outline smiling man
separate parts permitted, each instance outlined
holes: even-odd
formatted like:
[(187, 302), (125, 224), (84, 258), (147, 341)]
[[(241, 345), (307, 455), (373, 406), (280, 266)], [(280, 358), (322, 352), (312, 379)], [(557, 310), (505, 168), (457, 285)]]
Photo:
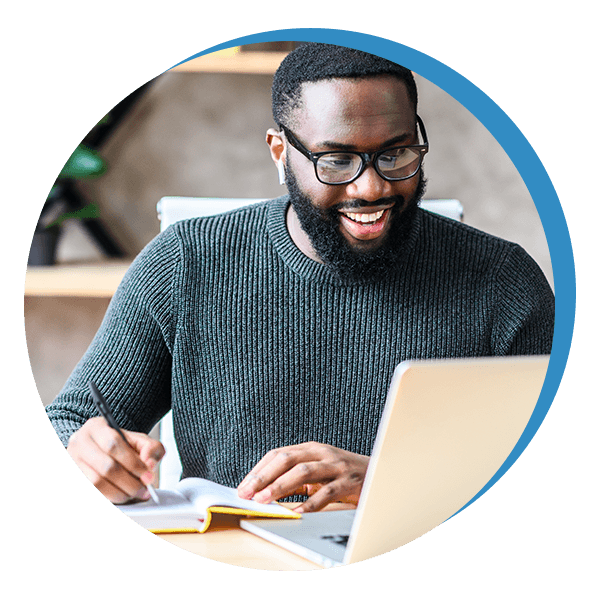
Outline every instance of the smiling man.
[[(145, 434), (171, 408), (184, 477), (201, 476), (237, 488), (240, 496), (266, 502), (283, 498), (303, 499), (299, 511), (316, 511), (332, 501), (358, 502), (392, 372), (401, 360), (544, 353), (551, 352), (555, 297), (535, 262), (517, 245), (425, 211), (418, 206), (425, 188), (423, 160), (429, 148), (425, 126), (417, 113), (417, 91), (411, 72), (395, 64), (359, 51), (322, 44), (301, 45), (282, 62), (273, 82), (273, 113), (276, 126), (266, 133), (270, 154), (290, 194), (274, 200), (213, 217), (178, 222), (152, 241), (134, 262), (115, 295), (94, 342), (47, 412), (72, 457), (98, 488), (115, 503), (145, 496), (145, 486), (165, 449)], [(87, 381), (97, 382), (130, 442), (128, 446), (95, 415)]]

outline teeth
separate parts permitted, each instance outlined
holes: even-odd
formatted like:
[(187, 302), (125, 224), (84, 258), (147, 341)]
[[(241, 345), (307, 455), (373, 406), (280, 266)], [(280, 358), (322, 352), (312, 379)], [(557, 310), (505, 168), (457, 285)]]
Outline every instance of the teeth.
[(382, 210), (375, 213), (368, 214), (362, 213), (344, 213), (347, 217), (354, 221), (362, 223), (371, 223), (377, 221), (386, 211)]

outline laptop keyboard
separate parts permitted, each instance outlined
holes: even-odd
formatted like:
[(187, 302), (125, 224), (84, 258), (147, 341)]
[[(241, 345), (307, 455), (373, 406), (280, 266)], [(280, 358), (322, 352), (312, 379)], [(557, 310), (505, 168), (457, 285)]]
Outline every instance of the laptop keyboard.
[(325, 539), (342, 546), (347, 546), (349, 535), (323, 535), (322, 534), (321, 539)]

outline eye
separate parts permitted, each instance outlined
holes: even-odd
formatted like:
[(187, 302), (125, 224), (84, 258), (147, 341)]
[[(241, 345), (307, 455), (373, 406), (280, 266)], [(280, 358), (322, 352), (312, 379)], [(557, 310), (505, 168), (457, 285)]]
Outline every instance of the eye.
[(378, 160), (379, 168), (387, 170), (401, 169), (411, 165), (419, 158), (419, 154), (413, 149), (409, 147), (401, 147), (392, 149), (384, 154), (380, 155)]
[(388, 168), (392, 168), (396, 165), (396, 160), (399, 158), (398, 155), (388, 155), (384, 154), (379, 157), (379, 162), (382, 167)]
[(319, 157), (319, 167), (329, 169), (347, 169), (353, 167), (358, 157), (350, 154), (339, 154), (330, 154)]

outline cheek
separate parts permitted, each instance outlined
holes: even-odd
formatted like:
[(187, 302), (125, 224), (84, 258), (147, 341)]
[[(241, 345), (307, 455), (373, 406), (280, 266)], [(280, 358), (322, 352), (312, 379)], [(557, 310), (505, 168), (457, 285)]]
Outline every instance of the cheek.
[(412, 197), (416, 192), (418, 187), (419, 181), (418, 177), (414, 177), (410, 179), (398, 182), (394, 185), (393, 191), (394, 195), (402, 196), (405, 200)]
[(317, 186), (312, 186), (312, 189), (306, 190), (307, 195), (311, 200), (314, 206), (322, 210), (326, 210), (344, 201), (344, 196), (338, 193), (337, 189), (327, 185), (325, 190), (323, 186), (317, 182)]
[(293, 173), (300, 191), (309, 198), (314, 206), (322, 210), (325, 210), (344, 200), (344, 186), (331, 186), (323, 184), (318, 181), (314, 172), (314, 169), (311, 164), (308, 169), (300, 169), (294, 168)]

